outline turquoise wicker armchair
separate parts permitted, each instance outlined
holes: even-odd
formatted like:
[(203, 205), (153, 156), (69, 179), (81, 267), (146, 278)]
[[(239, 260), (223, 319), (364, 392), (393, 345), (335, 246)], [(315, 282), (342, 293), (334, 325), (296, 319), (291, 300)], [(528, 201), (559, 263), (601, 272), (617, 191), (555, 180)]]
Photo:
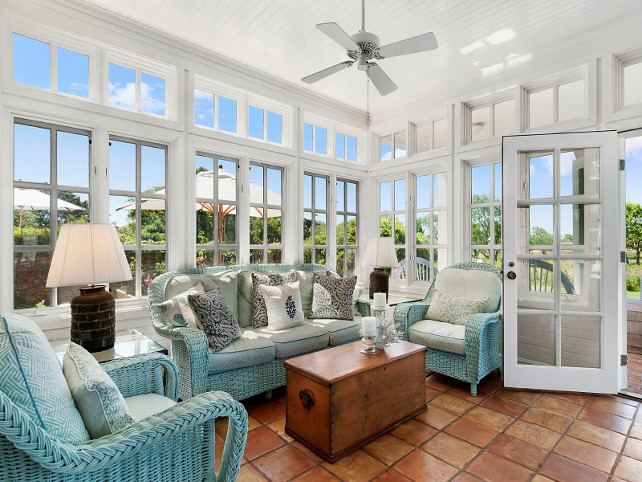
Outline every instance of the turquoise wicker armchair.
[[(460, 263), (441, 270), (422, 301), (414, 303), (404, 303), (397, 306), (394, 312), (394, 320), (398, 329), (404, 333), (404, 338), (412, 342), (427, 346), (426, 361), (426, 368), (469, 383), (472, 396), (476, 395), (478, 382), (488, 374), (501, 366), (499, 350), (499, 333), (502, 313), (501, 300), (501, 280), (499, 270), (493, 266), (476, 263)], [(435, 289), (457, 296), (465, 296), (471, 298), (489, 298), (483, 308), (484, 312), (471, 315), (463, 326), (454, 325), (428, 320), (426, 315)]]
[(205, 393), (176, 405), (178, 390), (178, 373), (174, 362), (162, 354), (146, 354), (102, 364), (126, 398), (144, 394), (157, 394), (167, 397), (169, 408), (155, 415), (149, 416), (118, 432), (77, 445), (63, 441), (40, 426), (4, 392), (0, 390), (0, 480), (33, 481), (138, 481), (142, 480), (191, 481), (217, 480), (215, 469), (215, 441), (214, 420), (218, 417), (229, 417), (229, 428), (218, 476), (219, 481), (235, 481), (241, 465), (247, 434), (247, 413), (242, 405), (223, 392)]

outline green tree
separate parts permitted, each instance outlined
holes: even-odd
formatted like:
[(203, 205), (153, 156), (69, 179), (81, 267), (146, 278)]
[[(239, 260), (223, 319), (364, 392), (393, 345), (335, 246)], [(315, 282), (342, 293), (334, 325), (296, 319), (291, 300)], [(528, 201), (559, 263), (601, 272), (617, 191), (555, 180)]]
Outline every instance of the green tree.
[(642, 206), (634, 203), (626, 203), (626, 247), (635, 251), (636, 253), (636, 264), (640, 265), (640, 253), (642, 250)]
[(553, 235), (544, 228), (537, 226), (531, 227), (530, 242), (531, 245), (553, 245)]

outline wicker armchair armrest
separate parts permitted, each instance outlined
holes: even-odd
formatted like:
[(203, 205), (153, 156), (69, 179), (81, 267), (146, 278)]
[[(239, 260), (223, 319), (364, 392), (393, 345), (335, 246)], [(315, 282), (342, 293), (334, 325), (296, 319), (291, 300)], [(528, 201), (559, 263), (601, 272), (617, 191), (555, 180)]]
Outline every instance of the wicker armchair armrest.
[(398, 330), (403, 333), (403, 338), (407, 341), (408, 330), (411, 325), (419, 321), (423, 320), (430, 304), (428, 304), (421, 301), (419, 302), (409, 302), (396, 305), (393, 315), (394, 322)]
[[(61, 442), (33, 422), (27, 415), (14, 405), (4, 393), (0, 391), (0, 433), (45, 469), (62, 474), (85, 474), (89, 471), (103, 469), (133, 456), (142, 450), (156, 446), (163, 446), (163, 441), (194, 427), (213, 420), (218, 417), (229, 417), (229, 426), (219, 474), (219, 480), (230, 481), (235, 480), (241, 464), (247, 436), (247, 413), (244, 407), (224, 392), (209, 392), (180, 403), (157, 415), (146, 418), (120, 431), (77, 446)], [(204, 431), (214, 430), (214, 424), (205, 424)], [(213, 460), (204, 463), (214, 464)]]
[(492, 349), (498, 350), (496, 339), (494, 348), (489, 346), (485, 342), (485, 335), (493, 325), (497, 331), (501, 315), (501, 311), (492, 313), (479, 313), (471, 315), (466, 322), (465, 331), (465, 344), (466, 356), (469, 366), (478, 366), (480, 353), (485, 353)]
[(178, 370), (176, 364), (168, 357), (160, 353), (148, 353), (102, 363), (102, 367), (115, 382), (124, 397), (153, 393), (160, 394), (177, 402), (178, 397)]

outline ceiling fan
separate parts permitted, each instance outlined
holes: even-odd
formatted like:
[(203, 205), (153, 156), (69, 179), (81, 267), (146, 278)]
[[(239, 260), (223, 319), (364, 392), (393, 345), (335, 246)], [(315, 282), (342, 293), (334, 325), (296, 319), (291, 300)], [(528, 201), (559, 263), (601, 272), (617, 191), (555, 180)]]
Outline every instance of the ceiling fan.
[(363, 70), (382, 96), (386, 95), (396, 90), (397, 86), (378, 64), (372, 61), (391, 57), (432, 50), (438, 47), (437, 40), (432, 32), (423, 34), (380, 47), (380, 41), (378, 36), (365, 30), (365, 0), (362, 0), (362, 24), (359, 32), (350, 36), (336, 23), (332, 22), (319, 24), (315, 26), (329, 37), (347, 50), (347, 55), (351, 60), (345, 61), (300, 79), (304, 82), (311, 84), (351, 66), (356, 62), (359, 70)]

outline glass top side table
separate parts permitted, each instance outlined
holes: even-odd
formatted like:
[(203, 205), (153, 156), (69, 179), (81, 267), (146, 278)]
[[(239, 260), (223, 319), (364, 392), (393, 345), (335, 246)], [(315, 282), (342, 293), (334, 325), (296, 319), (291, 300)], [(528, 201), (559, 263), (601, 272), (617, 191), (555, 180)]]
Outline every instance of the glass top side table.
[[(116, 338), (114, 347), (110, 349), (98, 352), (91, 353), (98, 362), (104, 362), (122, 358), (125, 358), (141, 354), (157, 352), (167, 355), (168, 350), (158, 343), (135, 329), (116, 331)], [(68, 337), (49, 340), (61, 364), (69, 342)]]

